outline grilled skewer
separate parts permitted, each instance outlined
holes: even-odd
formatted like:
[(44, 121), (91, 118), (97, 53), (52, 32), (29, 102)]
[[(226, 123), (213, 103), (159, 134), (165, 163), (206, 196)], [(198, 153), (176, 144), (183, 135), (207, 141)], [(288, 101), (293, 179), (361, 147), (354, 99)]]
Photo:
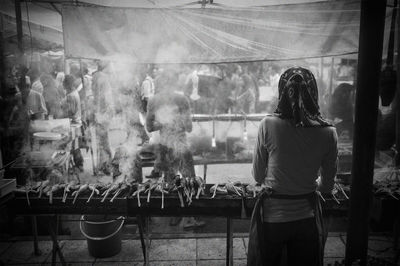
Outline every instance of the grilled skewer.
[(91, 184), (87, 187), (91, 190), (92, 190), (92, 191), (87, 201), (88, 204), (89, 202), (93, 196), (94, 194), (99, 195), (100, 192), (99, 191), (97, 188), (97, 185), (95, 184)]
[(349, 199), (348, 195), (346, 193), (343, 188), (339, 183), (335, 183), (335, 185), (341, 192), (347, 200)]
[(226, 188), (228, 192), (230, 192), (239, 196), (241, 196), (241, 195), (238, 190), (233, 183), (229, 182), (225, 184), (225, 188)]
[(181, 181), (181, 179), (179, 175), (177, 175), (175, 176), (174, 189), (178, 190), (177, 191), (177, 193), (180, 201), (180, 205), (183, 209), (184, 205), (185, 207), (183, 198), (182, 194), (184, 193), (183, 188)]
[(107, 190), (103, 192), (102, 197), (104, 194), (104, 196), (101, 201), (102, 202), (104, 202), (107, 197), (108, 196), (110, 192), (114, 192), (116, 190), (120, 187), (120, 183), (115, 183), (111, 185)]
[(137, 189), (132, 195), (132, 196), (136, 196), (137, 198), (138, 207), (141, 207), (140, 194), (140, 193), (145, 191), (146, 189), (146, 185), (142, 184), (137, 184)]
[(39, 193), (38, 198), (41, 198), (44, 188), (48, 186), (47, 185), (51, 182), (48, 180), (46, 180), (42, 182), (39, 188)]
[(197, 176), (194, 177), (194, 178), (197, 188), (196, 200), (197, 199), (199, 199), (200, 194), (203, 194), (204, 196), (204, 181), (201, 177)]
[(116, 197), (123, 191), (128, 188), (128, 185), (124, 183), (123, 183), (116, 191), (114, 195), (111, 199), (110, 202), (113, 202)]
[(47, 195), (48, 193), (49, 199), (49, 204), (52, 204), (53, 202), (53, 193), (59, 190), (60, 189), (61, 189), (66, 185), (64, 184), (55, 184), (55, 185), (51, 187), (52, 188), (48, 191)]
[(73, 192), (72, 195), (73, 197), (74, 195), (74, 198), (72, 204), (76, 204), (75, 203), (79, 194), (84, 191), (88, 189), (89, 187), (89, 185), (88, 184), (84, 184), (84, 185), (79, 186), (79, 189)]
[(72, 181), (68, 183), (65, 187), (63, 197), (62, 202), (65, 203), (67, 198), (68, 192), (70, 192), (71, 189), (75, 189), (79, 186), (76, 180), (72, 180)]

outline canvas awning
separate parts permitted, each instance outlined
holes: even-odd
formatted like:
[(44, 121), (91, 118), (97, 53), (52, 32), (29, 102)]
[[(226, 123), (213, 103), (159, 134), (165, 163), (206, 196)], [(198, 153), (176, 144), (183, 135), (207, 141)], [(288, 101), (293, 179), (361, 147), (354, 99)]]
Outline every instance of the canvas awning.
[(139, 63), (207, 63), (264, 60), (279, 60), (339, 55), (357, 53), (358, 49), (360, 1), (336, 1), (248, 8), (228, 7), (208, 9), (196, 8), (122, 8), (91, 6), (64, 5), (62, 10), (65, 51), (66, 58), (96, 58), (101, 59), (124, 58)]

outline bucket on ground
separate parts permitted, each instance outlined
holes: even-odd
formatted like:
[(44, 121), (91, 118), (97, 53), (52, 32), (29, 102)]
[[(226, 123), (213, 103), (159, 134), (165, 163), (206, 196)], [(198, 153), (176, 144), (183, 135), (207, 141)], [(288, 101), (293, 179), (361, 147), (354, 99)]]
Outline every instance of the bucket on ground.
[(124, 218), (121, 216), (117, 218), (109, 218), (111, 217), (104, 218), (104, 216), (90, 215), (82, 215), (80, 222), (80, 229), (82, 233), (87, 239), (88, 250), (90, 255), (97, 258), (104, 258), (113, 256), (117, 254), (121, 251), (121, 230), (124, 223)]

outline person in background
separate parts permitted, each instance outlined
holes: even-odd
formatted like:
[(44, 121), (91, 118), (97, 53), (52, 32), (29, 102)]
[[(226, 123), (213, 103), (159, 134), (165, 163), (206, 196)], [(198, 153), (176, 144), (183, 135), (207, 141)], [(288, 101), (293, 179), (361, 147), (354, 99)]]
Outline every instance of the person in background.
[(142, 105), (145, 112), (147, 112), (147, 106), (149, 99), (153, 97), (155, 93), (155, 89), (154, 82), (152, 74), (153, 74), (153, 70), (152, 70), (147, 73), (146, 72), (146, 76), (142, 83), (141, 87), (141, 91)]
[(353, 136), (353, 126), (354, 108), (353, 104), (354, 100), (354, 86), (348, 83), (340, 83), (334, 91), (332, 95), (330, 104), (328, 110), (332, 120), (334, 121), (339, 137), (344, 131), (348, 131), (348, 136), (351, 140)]
[[(318, 90), (314, 76), (309, 70), (299, 67), (293, 67), (285, 71), (279, 79), (279, 102), (274, 115), (265, 117), (260, 124), (253, 157), (253, 176), (257, 183), (263, 184), (266, 188), (259, 196), (254, 209), (252, 217), (248, 250), (248, 265), (280, 265), (283, 248), (287, 248), (288, 265), (304, 266), (323, 265), (324, 244), (327, 237), (323, 228), (321, 208), (319, 201), (319, 193), (331, 193), (334, 185), (334, 178), (336, 174), (338, 161), (337, 134), (335, 128), (320, 116), (318, 101)], [(319, 170), (321, 175), (319, 180)]]
[(61, 102), (64, 94), (60, 94), (58, 90), (56, 81), (53, 78), (50, 74), (45, 74), (41, 75), (40, 80), (43, 86), (43, 95), (46, 105), (46, 107), (48, 111), (48, 115), (51, 116), (56, 119), (62, 116)]
[[(71, 119), (71, 123), (75, 124), (82, 125), (81, 114), (81, 109), (80, 98), (78, 93), (74, 86), (74, 77), (70, 75), (66, 75), (63, 83), (66, 93), (66, 98), (62, 102), (62, 107), (64, 114), (63, 116)], [(80, 150), (79, 145), (74, 145), (72, 153), (73, 153), (74, 162), (76, 167), (82, 171), (83, 171), (83, 158)]]
[(58, 72), (56, 76), (56, 84), (57, 90), (59, 94), (63, 99), (65, 96), (65, 91), (63, 87), (63, 83), (65, 76), (64, 72)]
[(43, 86), (40, 80), (40, 74), (39, 70), (35, 67), (34, 67), (30, 69), (27, 74), (29, 76), (31, 84), (31, 90), (35, 91), (41, 94), (43, 94)]
[(25, 83), (21, 82), (18, 85), (19, 94), (21, 98), (20, 110), (25, 110), (22, 112), (27, 112), (31, 120), (44, 120), (48, 112), (46, 106), (45, 101), (41, 93), (40, 93), (35, 90), (31, 89), (31, 84), (29, 76), (25, 76), (26, 81)]
[[(162, 85), (162, 90), (153, 97), (149, 99), (146, 120), (146, 127), (149, 132), (160, 131), (160, 143), (157, 156), (154, 167), (155, 172), (163, 173), (165, 182), (173, 185), (176, 174), (181, 173), (183, 177), (195, 177), (195, 172), (193, 158), (187, 142), (186, 132), (192, 132), (192, 123), (189, 99), (184, 95), (183, 88), (177, 85), (178, 77), (173, 70), (165, 70), (160, 79), (160, 85)], [(205, 222), (196, 221), (192, 218), (188, 218), (184, 224), (184, 228), (187, 229), (195, 227), (204, 226)], [(171, 225), (175, 225), (179, 222), (179, 218), (171, 221)]]
[[(2, 107), (0, 110), (0, 134), (0, 140), (4, 164), (6, 164), (12, 161), (16, 158), (21, 155), (21, 152), (29, 140), (28, 136), (29, 136), (28, 132), (31, 117), (28, 111), (27, 102), (29, 87), (30, 86), (26, 83), (29, 79), (25, 77), (28, 70), (25, 66), (18, 65), (11, 68), (2, 85), (2, 94), (0, 98), (0, 103)], [(8, 178), (15, 178), (12, 176), (7, 176), (9, 173), (6, 170), (5, 174)], [(20, 91), (23, 91), (24, 99)]]
[(255, 92), (256, 88), (255, 84), (250, 75), (246, 74), (242, 74), (243, 85), (238, 88), (242, 89), (237, 93), (237, 98), (239, 110), (247, 114), (256, 112), (255, 111)]
[(111, 174), (111, 162), (112, 156), (108, 134), (109, 123), (114, 113), (114, 105), (111, 86), (109, 81), (109, 77), (108, 73), (109, 63), (101, 60), (98, 64), (98, 70), (93, 75), (92, 81), (93, 103), (91, 112), (92, 116), (89, 120), (94, 124), (96, 135), (96, 141), (98, 157), (97, 162), (97, 171), (103, 172), (106, 175)]

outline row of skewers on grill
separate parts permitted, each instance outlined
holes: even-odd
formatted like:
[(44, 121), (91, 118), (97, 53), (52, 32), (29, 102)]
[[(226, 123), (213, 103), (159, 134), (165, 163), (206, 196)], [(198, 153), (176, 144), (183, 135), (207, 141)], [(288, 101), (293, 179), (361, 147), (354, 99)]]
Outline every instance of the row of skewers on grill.
[(400, 198), (400, 169), (392, 169), (394, 170), (390, 171), (388, 175), (383, 179), (374, 183), (374, 193), (380, 195), (385, 195), (397, 200), (399, 200)]
[[(61, 202), (66, 202), (69, 194), (72, 196), (72, 204), (74, 204), (79, 196), (90, 191), (90, 194), (85, 203), (89, 203), (94, 196), (101, 197), (101, 202), (108, 200), (112, 202), (123, 193), (123, 198), (132, 197), (136, 197), (138, 207), (141, 207), (141, 196), (146, 195), (146, 202), (150, 202), (152, 194), (161, 194), (161, 209), (164, 209), (164, 195), (176, 192), (178, 196), (181, 207), (189, 206), (193, 201), (193, 198), (199, 199), (200, 195), (205, 196), (205, 181), (200, 177), (183, 177), (177, 174), (172, 183), (166, 182), (163, 177), (156, 179), (150, 179), (143, 183), (130, 182), (125, 178), (121, 178), (112, 183), (105, 184), (101, 183), (88, 183), (80, 184), (77, 180), (73, 180), (67, 183), (59, 183), (53, 182), (58, 178), (51, 178), (43, 181), (35, 182), (31, 182), (26, 186), (17, 188), (15, 192), (25, 193), (28, 205), (30, 206), (29, 193), (37, 193), (39, 199), (45, 194), (49, 199), (49, 204), (53, 204), (53, 195), (63, 190)], [(255, 197), (263, 190), (262, 186), (254, 184), (245, 184), (238, 182), (229, 182), (223, 183), (215, 184), (209, 188), (210, 198), (214, 198), (218, 195), (228, 195), (242, 197)], [(339, 205), (340, 203), (337, 196), (340, 192), (344, 198), (348, 199), (347, 188), (336, 182), (332, 195), (332, 197)], [(320, 195), (324, 201), (326, 200)]]
[(108, 198), (111, 203), (122, 193), (126, 194), (123, 198), (127, 198), (128, 196), (137, 197), (139, 208), (141, 205), (140, 196), (147, 193), (147, 202), (150, 202), (152, 192), (161, 193), (162, 199), (162, 203), (161, 208), (164, 208), (164, 194), (169, 194), (170, 192), (177, 191), (181, 202), (181, 206), (184, 206), (184, 197), (189, 205), (194, 197), (199, 198), (200, 194), (204, 194), (205, 183), (201, 177), (196, 177), (184, 178), (180, 176), (176, 176), (172, 185), (164, 181), (164, 177), (149, 180), (143, 183), (130, 182), (125, 178), (119, 179), (112, 183), (105, 184), (101, 183), (96, 183), (92, 184), (88, 183), (81, 184), (77, 180), (73, 180), (67, 183), (62, 183), (55, 182), (58, 178), (50, 178), (44, 181), (30, 182), (25, 186), (17, 188), (14, 192), (21, 193), (25, 193), (28, 205), (30, 206), (29, 193), (37, 193), (39, 199), (44, 195), (48, 196), (49, 200), (49, 204), (53, 204), (53, 195), (63, 190), (62, 198), (62, 202), (66, 203), (69, 193), (73, 197), (72, 204), (75, 204), (78, 196), (84, 193), (91, 192), (86, 202), (88, 204), (95, 195), (101, 198), (101, 202), (105, 202)]
[[(105, 184), (99, 183), (92, 184), (88, 183), (81, 184), (77, 180), (73, 180), (67, 183), (60, 183), (54, 182), (59, 178), (50, 178), (43, 181), (33, 182), (29, 182), (26, 186), (20, 187), (15, 190), (18, 193), (25, 193), (28, 205), (30, 205), (29, 193), (36, 193), (38, 198), (40, 198), (45, 195), (49, 198), (49, 204), (53, 204), (53, 195), (63, 190), (61, 201), (65, 203), (70, 195), (72, 196), (72, 204), (75, 204), (78, 196), (88, 192), (91, 192), (86, 202), (89, 203), (94, 196), (101, 197), (101, 202), (105, 202), (108, 198), (111, 203), (123, 192), (124, 198), (131, 197), (136, 197), (138, 206), (141, 207), (141, 196), (145, 195), (149, 204), (152, 193), (161, 194), (161, 208), (164, 209), (164, 195), (176, 192), (180, 201), (180, 206), (184, 207), (191, 204), (194, 198), (199, 199), (200, 195), (205, 195), (205, 182), (200, 176), (190, 177), (183, 177), (177, 174), (172, 183), (165, 182), (164, 178), (155, 179), (151, 179), (143, 183), (130, 182), (126, 179), (120, 179), (112, 183)], [(240, 194), (242, 190), (248, 193), (252, 193), (254, 197), (261, 190), (261, 186), (248, 185), (247, 187), (241, 184), (228, 182), (223, 184), (216, 184), (210, 188), (211, 198), (214, 198), (216, 194), (226, 195), (231, 194), (242, 196), (247, 194)]]

